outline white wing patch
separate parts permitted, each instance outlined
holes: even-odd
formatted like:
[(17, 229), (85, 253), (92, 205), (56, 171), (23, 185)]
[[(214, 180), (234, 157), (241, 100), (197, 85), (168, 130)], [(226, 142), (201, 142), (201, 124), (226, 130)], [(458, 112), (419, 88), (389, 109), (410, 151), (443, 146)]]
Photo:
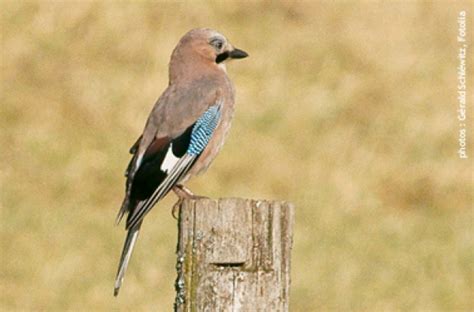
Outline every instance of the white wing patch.
[(171, 143), (166, 154), (164, 159), (161, 165), (160, 169), (164, 172), (168, 173), (175, 165), (179, 160), (179, 158), (174, 155), (172, 150), (173, 148), (172, 147), (173, 143)]

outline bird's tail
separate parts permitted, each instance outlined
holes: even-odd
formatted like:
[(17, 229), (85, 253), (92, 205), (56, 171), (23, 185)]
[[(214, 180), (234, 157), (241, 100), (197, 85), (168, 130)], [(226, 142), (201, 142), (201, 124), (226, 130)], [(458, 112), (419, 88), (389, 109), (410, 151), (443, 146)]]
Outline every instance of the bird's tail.
[(114, 292), (114, 296), (117, 296), (123, 281), (126, 270), (135, 244), (138, 237), (139, 231), (141, 226), (141, 222), (134, 227), (129, 229), (126, 238), (122, 252), (118, 269), (115, 281)]

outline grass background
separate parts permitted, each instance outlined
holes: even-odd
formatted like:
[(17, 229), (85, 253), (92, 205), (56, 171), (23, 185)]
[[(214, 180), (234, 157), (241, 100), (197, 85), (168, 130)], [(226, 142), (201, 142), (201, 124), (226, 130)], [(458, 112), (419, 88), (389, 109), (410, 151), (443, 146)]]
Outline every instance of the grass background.
[[(113, 281), (124, 236), (123, 228), (112, 226), (124, 192), (123, 172), (129, 158), (127, 150), (141, 132), (150, 108), (166, 86), (168, 57), (180, 37), (191, 28), (206, 26), (221, 30), (235, 45), (249, 52), (250, 58), (228, 65), (228, 70), (237, 88), (237, 114), (226, 146), (208, 173), (188, 183), (195, 192), (213, 197), (231, 196), (292, 200), (297, 208), (292, 268), (291, 306), (293, 311), (474, 311), (474, 245), (472, 195), (472, 160), (460, 160), (457, 155), (458, 122), (456, 118), (457, 14), (462, 8), (468, 11), (468, 26), (472, 26), (473, 15), (468, 2), (294, 2), (240, 2), (64, 1), (1, 1), (0, 12), (1, 48), (0, 121), (1, 252), (0, 309), (4, 311), (38, 311), (171, 310), (174, 298), (176, 223), (169, 213), (175, 198), (172, 194), (148, 215), (119, 299), (112, 297)], [(472, 51), (469, 53), (468, 83), (470, 91), (468, 151), (472, 156)], [(468, 43), (473, 44), (472, 28), (468, 28)]]

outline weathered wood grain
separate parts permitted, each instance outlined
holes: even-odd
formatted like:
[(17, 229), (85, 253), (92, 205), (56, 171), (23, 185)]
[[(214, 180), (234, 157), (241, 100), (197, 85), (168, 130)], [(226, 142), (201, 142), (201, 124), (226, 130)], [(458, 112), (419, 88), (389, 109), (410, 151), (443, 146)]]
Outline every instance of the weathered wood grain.
[(179, 219), (178, 258), (177, 265), (178, 277), (176, 283), (177, 293), (175, 307), (177, 311), (289, 311), (290, 266), (294, 217), (294, 205), (284, 202), (230, 198), (217, 200), (208, 199), (186, 200), (181, 204)]

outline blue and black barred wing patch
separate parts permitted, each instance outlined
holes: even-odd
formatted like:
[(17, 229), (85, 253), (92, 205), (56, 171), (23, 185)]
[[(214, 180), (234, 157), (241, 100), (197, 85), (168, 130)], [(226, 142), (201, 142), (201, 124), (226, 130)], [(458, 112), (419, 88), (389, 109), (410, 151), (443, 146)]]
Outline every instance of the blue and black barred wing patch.
[(191, 138), (189, 146), (187, 152), (190, 155), (196, 156), (200, 155), (205, 148), (209, 142), (215, 129), (216, 128), (220, 118), (220, 113), (221, 105), (219, 104), (210, 107), (197, 121), (193, 127), (191, 134)]
[(166, 169), (166, 176), (158, 186), (150, 197), (144, 201), (140, 202), (130, 215), (127, 221), (127, 229), (132, 228), (143, 220), (144, 217), (158, 201), (164, 197), (171, 189), (175, 185), (186, 175), (208, 144), (219, 122), (221, 114), (221, 101), (215, 105), (208, 108), (200, 118), (196, 121), (192, 127), (190, 137), (189, 144), (184, 155), (179, 158), (176, 157), (175, 162), (170, 166), (171, 162), (162, 169)]

